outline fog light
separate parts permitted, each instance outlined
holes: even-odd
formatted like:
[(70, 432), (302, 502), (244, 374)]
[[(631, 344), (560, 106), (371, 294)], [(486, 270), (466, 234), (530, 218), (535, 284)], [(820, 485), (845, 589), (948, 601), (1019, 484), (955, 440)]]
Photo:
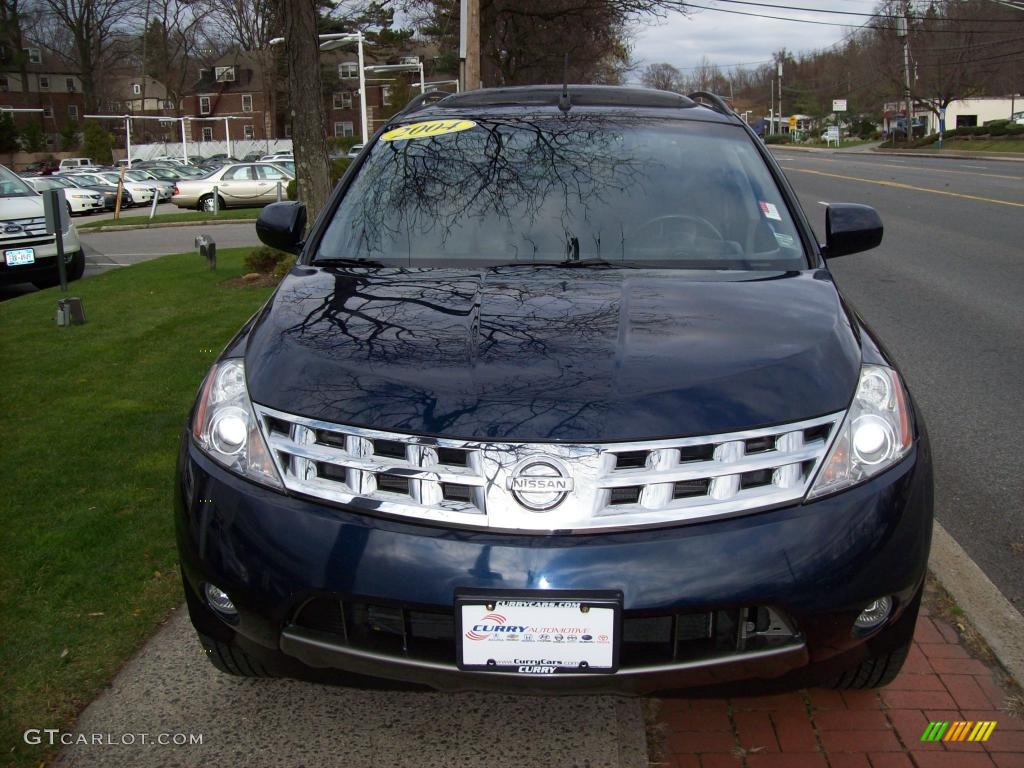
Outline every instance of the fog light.
[(871, 629), (878, 626), (888, 618), (891, 612), (893, 602), (891, 597), (882, 597), (870, 603), (860, 614), (857, 618), (854, 623), (855, 628), (863, 630), (867, 629)]
[(205, 596), (210, 605), (216, 610), (222, 613), (234, 615), (238, 612), (227, 593), (216, 586), (207, 582), (204, 587)]

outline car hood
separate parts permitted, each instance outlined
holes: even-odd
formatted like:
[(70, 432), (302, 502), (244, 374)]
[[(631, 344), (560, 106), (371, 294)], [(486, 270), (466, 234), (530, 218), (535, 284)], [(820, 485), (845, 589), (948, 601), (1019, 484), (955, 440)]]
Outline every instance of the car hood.
[(5, 220), (40, 217), (44, 215), (44, 207), (42, 195), (33, 195), (21, 197), (0, 197), (0, 220)]
[(861, 357), (858, 336), (827, 270), (780, 273), (659, 270), (504, 267), (472, 269), (345, 269), (302, 267), (293, 270), (253, 324), (246, 340), (247, 377), (252, 401), (283, 411), (332, 422), (396, 431), (462, 438), (595, 442), (711, 434), (802, 420), (846, 409), (856, 384)]

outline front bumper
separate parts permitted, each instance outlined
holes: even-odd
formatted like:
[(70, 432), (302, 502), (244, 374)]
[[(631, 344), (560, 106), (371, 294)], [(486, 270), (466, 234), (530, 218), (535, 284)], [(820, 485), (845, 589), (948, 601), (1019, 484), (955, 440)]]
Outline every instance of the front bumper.
[[(674, 527), (571, 536), (520, 535), (435, 527), (365, 515), (265, 489), (232, 475), (200, 453), (184, 435), (176, 487), (176, 527), (183, 574), (192, 620), (201, 634), (237, 644), (283, 674), (361, 684), (373, 677), (449, 690), (484, 689), (554, 693), (592, 692), (643, 693), (680, 689), (715, 689), (760, 681), (764, 690), (797, 687), (850, 667), (868, 655), (886, 653), (912, 637), (914, 605), (925, 575), (932, 520), (931, 461), (924, 438), (901, 464), (858, 488), (813, 502), (732, 518)], [(298, 610), (318, 599), (399, 607), (403, 622), (410, 611), (452, 612), (455, 591), (465, 588), (497, 590), (616, 590), (622, 593), (625, 618), (635, 620), (747, 606), (768, 606), (786, 616), (797, 631), (788, 641), (700, 657), (624, 665), (615, 675), (580, 674), (540, 677), (458, 671), (453, 661), (413, 656), (402, 642), (356, 645), (340, 635), (295, 623)], [(852, 622), (866, 604), (883, 595), (895, 595), (897, 608), (886, 626), (867, 637), (854, 636)], [(223, 620), (198, 598), (207, 580), (228, 591), (240, 613), (234, 621)]]

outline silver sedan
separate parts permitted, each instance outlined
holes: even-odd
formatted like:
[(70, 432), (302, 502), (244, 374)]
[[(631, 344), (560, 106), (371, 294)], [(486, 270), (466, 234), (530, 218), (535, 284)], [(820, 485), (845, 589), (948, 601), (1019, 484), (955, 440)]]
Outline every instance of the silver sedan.
[(189, 180), (183, 179), (177, 183), (172, 200), (178, 207), (212, 211), (216, 194), (218, 208), (262, 206), (284, 198), (288, 182), (295, 178), (288, 171), (271, 162), (255, 162), (225, 165), (202, 179)]

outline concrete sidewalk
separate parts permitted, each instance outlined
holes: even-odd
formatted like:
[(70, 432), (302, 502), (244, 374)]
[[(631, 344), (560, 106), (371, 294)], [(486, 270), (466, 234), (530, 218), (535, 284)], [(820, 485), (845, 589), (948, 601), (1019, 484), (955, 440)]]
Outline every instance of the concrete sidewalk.
[(186, 746), (131, 744), (70, 746), (54, 763), (62, 768), (121, 767), (286, 768), (290, 766), (316, 768), (480, 768), (511, 764), (518, 768), (580, 767), (593, 768), (641, 768), (648, 765), (645, 730), (640, 701), (609, 697), (542, 698), (488, 694), (456, 694), (359, 691), (286, 680), (240, 679), (218, 673), (207, 661), (183, 607), (120, 672), (110, 688), (86, 709), (75, 725), (73, 734), (149, 734), (148, 742), (163, 734), (202, 734), (202, 744)]

